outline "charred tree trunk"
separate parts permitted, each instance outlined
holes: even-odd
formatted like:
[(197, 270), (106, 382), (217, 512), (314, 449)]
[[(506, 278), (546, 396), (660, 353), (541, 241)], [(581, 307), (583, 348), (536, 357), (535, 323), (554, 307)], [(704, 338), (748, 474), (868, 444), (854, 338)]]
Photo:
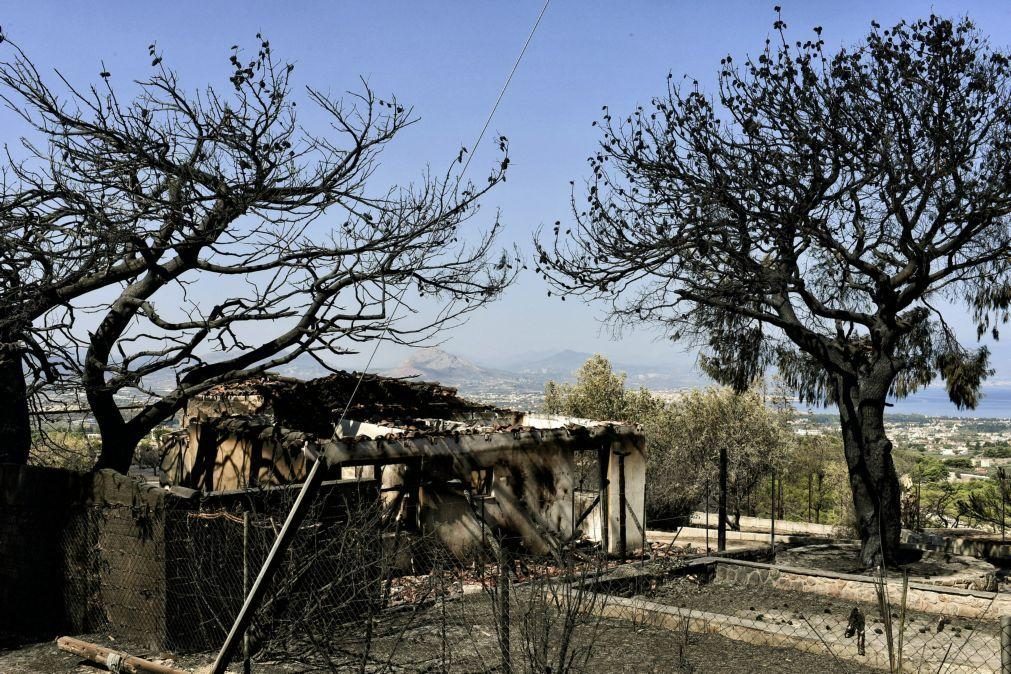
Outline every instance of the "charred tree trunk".
[(838, 385), (838, 401), (843, 441), (855, 511), (857, 529), (862, 542), (861, 559), (867, 567), (894, 563), (898, 549), (901, 530), (900, 486), (891, 453), (892, 446), (886, 434), (884, 424), (884, 411), (889, 382), (880, 377), (878, 381), (860, 381), (840, 378)]
[(103, 380), (94, 377), (89, 381), (86, 372), (87, 395), (88, 401), (99, 427), (101, 438), (101, 451), (95, 467), (96, 470), (108, 468), (123, 474), (127, 473), (131, 465), (136, 447), (143, 435), (138, 436), (137, 431), (128, 424), (116, 403), (112, 392), (104, 387), (104, 375), (100, 375)]
[(28, 460), (31, 444), (31, 432), (26, 382), (20, 349), (17, 345), (17, 340), (0, 336), (0, 414), (0, 463), (26, 464)]
[(107, 415), (104, 422), (99, 423), (102, 447), (100, 454), (95, 466), (96, 470), (108, 468), (123, 474), (128, 473), (139, 439), (129, 429), (126, 423), (122, 423), (121, 413), (117, 410), (115, 414), (120, 417), (120, 423), (110, 419), (111, 415)]

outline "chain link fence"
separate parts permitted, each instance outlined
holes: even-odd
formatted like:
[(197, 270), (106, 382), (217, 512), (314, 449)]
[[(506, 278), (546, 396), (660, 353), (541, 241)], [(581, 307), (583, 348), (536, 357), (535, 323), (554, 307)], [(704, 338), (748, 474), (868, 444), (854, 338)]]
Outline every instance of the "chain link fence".
[[(701, 672), (770, 671), (799, 673), (901, 671), (946, 672), (1001, 672), (1000, 619), (1008, 595), (946, 588), (932, 590), (891, 577), (858, 583), (832, 574), (795, 574), (758, 563), (704, 559), (696, 548), (656, 543), (632, 564), (605, 557), (590, 543), (569, 542), (538, 557), (525, 554), (517, 541), (497, 531), (482, 532), (489, 546), (485, 557), (465, 564), (451, 558), (437, 539), (420, 533), (383, 504), (385, 496), (373, 480), (326, 482), (288, 551), (254, 619), (245, 649), (255, 671), (464, 672)], [(166, 652), (192, 654), (192, 663), (208, 663), (223, 641), (290, 508), (297, 486), (199, 496), (140, 485), (121, 477), (102, 488), (103, 498), (89, 501), (61, 530), (63, 610), (72, 633), (114, 636), (115, 645), (140, 655)]]
[[(679, 643), (690, 644), (692, 640), (712, 635), (779, 653), (784, 662), (778, 671), (901, 672), (1003, 672), (999, 595), (938, 587), (933, 591), (894, 576), (860, 581), (798, 570), (781, 570), (770, 565), (702, 559), (676, 565), (664, 577), (654, 574), (610, 588), (603, 615), (679, 635)], [(678, 672), (715, 671), (710, 663), (685, 658)], [(815, 657), (802, 667), (795, 666), (796, 652)]]

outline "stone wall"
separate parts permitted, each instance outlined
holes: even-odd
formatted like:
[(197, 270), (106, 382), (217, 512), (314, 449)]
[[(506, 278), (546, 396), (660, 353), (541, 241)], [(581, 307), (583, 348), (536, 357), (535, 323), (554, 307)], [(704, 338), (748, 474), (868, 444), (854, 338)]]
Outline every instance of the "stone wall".
[(94, 527), (93, 536), (95, 544), (91, 554), (97, 563), (97, 581), (104, 618), (109, 630), (120, 638), (155, 649), (163, 647), (166, 624), (166, 508), (187, 506), (161, 487), (149, 485), (111, 471), (102, 471), (94, 475), (93, 498), (89, 510)]
[(0, 608), (0, 632), (19, 634), (52, 633), (83, 620), (87, 610), (67, 601), (68, 582), (82, 570), (64, 556), (64, 533), (72, 523), (73, 513), (86, 499), (90, 481), (80, 474), (52, 469), (0, 465)]
[[(230, 622), (235, 604), (241, 604), (242, 520), (233, 513), (248, 510), (283, 520), (298, 485), (260, 490), (239, 490), (205, 495), (183, 488), (164, 489), (108, 470), (90, 474), (30, 466), (0, 465), (0, 633), (27, 640), (101, 631), (121, 641), (153, 649), (206, 646), (206, 624), (214, 623), (213, 638), (220, 637), (218, 621)], [(325, 482), (317, 501), (322, 517), (337, 517), (356, 501), (374, 502), (379, 495), (375, 480)], [(224, 598), (230, 606), (219, 615), (208, 615), (208, 593)], [(194, 523), (228, 523), (228, 537), (218, 536), (215, 527), (194, 527)], [(196, 531), (210, 532), (196, 537)]]
[(1011, 541), (1001, 540), (1000, 535), (996, 533), (967, 529), (927, 529), (921, 532), (902, 530), (902, 542), (922, 550), (943, 552), (951, 554), (971, 556), (996, 562), (1005, 562), (1011, 559)]
[[(820, 524), (790, 520), (781, 520), (777, 519), (775, 523), (775, 529), (778, 538), (781, 534), (793, 534), (814, 536), (835, 537), (840, 533), (840, 528), (835, 525)], [(771, 529), (771, 519), (765, 518), (742, 516), (740, 520), (741, 532), (757, 532), (763, 534), (767, 537)], [(708, 521), (709, 528), (716, 528), (718, 520), (716, 511), (711, 512), (707, 515), (704, 511), (696, 511), (692, 515), (690, 524), (697, 527), (705, 527)]]
[(157, 647), (165, 626), (164, 521), (166, 491), (110, 471), (87, 474), (43, 467), (0, 465), (0, 607), (0, 629), (21, 636), (50, 636), (60, 633), (82, 633), (99, 629)]
[[(768, 585), (779, 589), (814, 593), (846, 600), (877, 604), (876, 582), (870, 577), (780, 566), (735, 560), (715, 560), (716, 568), (714, 582), (745, 586)], [(908, 587), (907, 606), (910, 610), (928, 613), (974, 618), (998, 620), (1001, 615), (1011, 614), (1011, 595), (910, 582)], [(902, 583), (889, 578), (888, 587), (890, 601), (895, 605), (901, 604)]]

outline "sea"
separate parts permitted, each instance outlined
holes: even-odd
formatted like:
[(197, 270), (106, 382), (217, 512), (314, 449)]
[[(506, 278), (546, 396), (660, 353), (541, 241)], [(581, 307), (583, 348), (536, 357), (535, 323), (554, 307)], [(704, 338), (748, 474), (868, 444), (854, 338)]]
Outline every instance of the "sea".
[[(949, 399), (946, 391), (941, 387), (934, 386), (920, 391), (906, 398), (898, 400), (893, 399), (889, 401), (893, 406), (888, 408), (886, 414), (918, 415), (933, 417), (981, 418), (1011, 419), (1011, 387), (984, 387), (982, 399), (976, 408), (959, 410)], [(821, 413), (832, 411), (835, 408), (810, 408), (810, 412)]]

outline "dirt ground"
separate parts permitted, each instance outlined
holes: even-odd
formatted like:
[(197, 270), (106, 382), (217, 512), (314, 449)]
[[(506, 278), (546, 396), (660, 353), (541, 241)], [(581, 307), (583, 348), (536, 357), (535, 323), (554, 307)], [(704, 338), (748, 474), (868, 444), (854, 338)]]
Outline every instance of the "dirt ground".
[[(631, 673), (658, 672), (681, 674), (727, 674), (744, 672), (797, 674), (864, 673), (872, 670), (839, 662), (830, 657), (791, 650), (759, 647), (713, 635), (686, 635), (612, 619), (591, 619), (579, 626), (573, 638), (573, 672)], [(491, 605), (480, 596), (461, 602), (447, 602), (444, 612), (441, 606), (432, 607), (422, 614), (383, 625), (374, 644), (369, 672), (445, 672), (473, 674), (503, 672), (494, 623), (490, 618)], [(0, 651), (0, 674), (92, 673), (102, 671), (58, 650), (52, 641)], [(516, 603), (512, 622), (514, 671), (535, 671), (523, 644), (538, 641), (521, 602)], [(357, 671), (357, 667), (345, 659), (340, 665), (333, 652), (333, 670), (317, 659), (314, 663), (255, 660), (252, 672), (276, 673), (319, 671)], [(179, 658), (130, 648), (131, 654), (158, 660), (190, 671), (202, 671), (213, 659), (213, 654), (197, 654)], [(97, 635), (81, 637), (115, 647), (114, 643)], [(556, 654), (557, 641), (550, 638), (549, 657)], [(230, 671), (242, 671), (235, 664)]]
[[(824, 645), (826, 652), (841, 652), (855, 643), (845, 635), (850, 614), (854, 608), (859, 608), (865, 619), (867, 652), (888, 653), (884, 622), (878, 605), (834, 599), (815, 594), (780, 590), (767, 586), (738, 586), (715, 584), (701, 585), (693, 579), (683, 578), (665, 583), (643, 598), (663, 604), (757, 621), (770, 631), (816, 639)], [(996, 617), (991, 620), (941, 616), (907, 611), (904, 635), (904, 660), (914, 665), (931, 665), (945, 662), (976, 666), (982, 671), (1000, 663), (999, 626)], [(892, 605), (893, 629), (897, 635), (900, 607)], [(937, 667), (927, 667), (931, 671), (937, 671)]]

